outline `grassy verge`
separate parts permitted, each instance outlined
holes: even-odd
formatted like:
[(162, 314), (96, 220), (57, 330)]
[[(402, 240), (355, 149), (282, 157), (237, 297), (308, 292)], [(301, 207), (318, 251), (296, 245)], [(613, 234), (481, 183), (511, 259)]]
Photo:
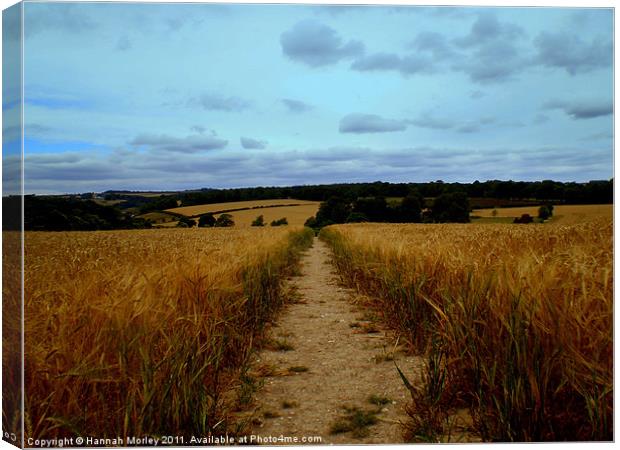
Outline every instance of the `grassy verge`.
[(241, 383), (249, 354), (261, 341), (263, 326), (282, 304), (281, 281), (294, 268), (300, 251), (310, 245), (313, 232), (307, 229), (290, 232), (283, 230), (158, 230), (79, 233), (31, 233), (26, 235), (26, 434), (36, 439), (69, 436), (121, 437), (151, 435), (203, 436), (225, 433), (232, 429), (228, 419), (232, 407), (230, 391)]
[(444, 432), (452, 408), (465, 405), (469, 408), (477, 432), (485, 441), (611, 440), (613, 436), (613, 312), (612, 225), (609, 220), (568, 227), (507, 227), (503, 225), (356, 225), (327, 227), (320, 235), (332, 248), (340, 274), (349, 285), (374, 297), (387, 322), (404, 333), (412, 347), (427, 357), (423, 386), (415, 386), (402, 374), (412, 396), (409, 436), (413, 440), (435, 440)]

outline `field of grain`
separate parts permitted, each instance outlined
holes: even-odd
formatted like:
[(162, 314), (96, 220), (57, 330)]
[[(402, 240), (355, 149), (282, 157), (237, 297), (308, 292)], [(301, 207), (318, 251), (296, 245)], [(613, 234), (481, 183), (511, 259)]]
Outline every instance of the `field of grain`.
[(261, 207), (267, 207), (281, 205), (316, 205), (317, 209), (318, 209), (319, 202), (291, 199), (273, 199), (271, 200), (257, 200), (238, 202), (233, 202), (206, 204), (181, 207), (169, 209), (167, 211), (188, 216), (197, 216), (202, 214), (226, 211), (239, 210), (246, 210), (256, 208), (256, 215), (260, 214)]
[[(265, 208), (237, 211), (230, 213), (233, 217), (236, 227), (249, 227), (254, 220), (261, 214), (267, 227), (273, 220), (277, 220), (282, 218), (286, 218), (290, 226), (303, 226), (306, 220), (311, 216), (315, 216), (318, 210), (319, 203), (309, 203), (296, 206), (287, 206), (271, 208)], [(219, 214), (214, 217), (219, 217)]]
[(287, 227), (244, 230), (225, 229), (191, 230), (136, 230), (101, 232), (28, 232), (25, 237), (25, 299), (26, 437), (45, 438), (80, 435), (101, 437), (183, 435), (203, 436), (231, 432), (228, 414), (236, 397), (231, 394), (238, 385), (251, 351), (260, 342), (263, 325), (282, 303), (281, 280), (293, 265), (300, 250), (309, 245), (312, 238), (311, 230)]
[(381, 314), (410, 344), (412, 349), (425, 355), (428, 362), (423, 378), (427, 381), (423, 389), (412, 387), (410, 434), (412, 440), (438, 440), (450, 432), (450, 419), (456, 408), (468, 408), (474, 424), (474, 432), (485, 441), (611, 440), (613, 436), (613, 227), (610, 219), (595, 219), (581, 224), (567, 226), (557, 225), (508, 226), (504, 225), (393, 225), (373, 224), (332, 226), (323, 230), (320, 235), (332, 246), (340, 274), (347, 283), (374, 298)]
[[(610, 220), (613, 216), (613, 205), (606, 204), (604, 205), (558, 205), (554, 206), (552, 222), (564, 224), (570, 224), (579, 223), (588, 220), (601, 218)], [(519, 217), (523, 214), (528, 214), (534, 217), (538, 217), (538, 210), (540, 206), (536, 206), (501, 208), (494, 209), (497, 213), (495, 217), (508, 217), (512, 218)], [(493, 209), (477, 209), (472, 211), (471, 216), (488, 217), (493, 217)]]

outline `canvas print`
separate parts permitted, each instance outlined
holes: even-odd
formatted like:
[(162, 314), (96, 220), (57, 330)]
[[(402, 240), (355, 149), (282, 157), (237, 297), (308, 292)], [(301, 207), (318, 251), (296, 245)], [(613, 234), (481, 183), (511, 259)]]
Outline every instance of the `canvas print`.
[(3, 229), (2, 440), (19, 447), (204, 446), (613, 441), (613, 119), (613, 8), (388, 5), (66, 2), (24, 2), (3, 10)]

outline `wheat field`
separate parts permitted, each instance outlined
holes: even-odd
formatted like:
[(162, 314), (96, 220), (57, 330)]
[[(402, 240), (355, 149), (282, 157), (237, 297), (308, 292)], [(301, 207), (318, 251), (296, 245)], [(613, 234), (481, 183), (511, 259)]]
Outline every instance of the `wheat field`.
[[(613, 205), (605, 204), (600, 205), (554, 205), (552, 221), (563, 225), (574, 224), (590, 220), (594, 218), (609, 219), (613, 218)], [(496, 217), (510, 217), (514, 218), (519, 217), (523, 214), (528, 214), (533, 217), (537, 217), (539, 206), (528, 206), (524, 207), (519, 207), (499, 208), (495, 209), (496, 213)], [(493, 213), (494, 209), (477, 209), (472, 211), (471, 215), (481, 217), (493, 217)]]
[(308, 229), (290, 228), (240, 229), (112, 231), (108, 232), (30, 232), (25, 234), (25, 387), (26, 437), (45, 438), (81, 435), (108, 437), (194, 433), (201, 436), (231, 432), (228, 415), (233, 403), (230, 397), (238, 384), (250, 353), (260, 340), (263, 325), (284, 300), (281, 279), (294, 265), (299, 251), (310, 244), (313, 234)]
[(374, 298), (378, 310), (427, 361), (423, 389), (412, 388), (411, 419), (408, 436), (413, 440), (439, 440), (450, 431), (449, 423), (456, 407), (468, 408), (477, 436), (486, 441), (609, 440), (613, 438), (613, 232), (612, 220), (595, 219), (578, 225), (416, 225), (365, 224), (330, 226), (320, 234), (332, 246), (341, 276), (350, 285)]
[(320, 202), (291, 199), (272, 199), (268, 200), (258, 200), (235, 202), (217, 203), (197, 205), (187, 206), (169, 209), (164, 211), (189, 216), (195, 216), (220, 211), (243, 210), (248, 210), (255, 208), (256, 215), (261, 214), (262, 208), (273, 206), (292, 205), (315, 205), (317, 210)]

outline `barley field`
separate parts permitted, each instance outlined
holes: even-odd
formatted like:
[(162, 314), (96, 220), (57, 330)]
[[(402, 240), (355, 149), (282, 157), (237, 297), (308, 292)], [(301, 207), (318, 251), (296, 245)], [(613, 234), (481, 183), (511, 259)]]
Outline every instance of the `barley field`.
[(169, 209), (164, 211), (180, 214), (187, 216), (193, 216), (220, 211), (241, 210), (250, 210), (255, 207), (256, 216), (261, 214), (262, 208), (273, 206), (292, 205), (315, 205), (317, 210), (320, 202), (291, 199), (272, 199), (268, 200), (258, 200), (235, 202), (218, 203), (198, 205), (187, 206)]
[(331, 245), (340, 274), (346, 283), (373, 298), (378, 311), (427, 362), (422, 378), (425, 382), (422, 388), (407, 385), (413, 374), (403, 374), (403, 381), (411, 390), (409, 440), (437, 442), (450, 433), (450, 422), (458, 408), (466, 408), (473, 421), (475, 434), (484, 441), (531, 441), (612, 440), (613, 434), (613, 228), (611, 220), (601, 218), (573, 225), (483, 225), (463, 224), (427, 225), (363, 224), (331, 226), (323, 229), (320, 236)]
[(202, 436), (235, 431), (228, 419), (235, 402), (234, 397), (251, 351), (260, 341), (264, 324), (284, 300), (280, 281), (294, 266), (299, 251), (310, 244), (313, 234), (308, 230), (288, 227), (245, 230), (230, 229), (113, 231), (109, 232), (30, 232), (25, 234), (25, 305), (26, 437), (45, 438), (81, 435), (107, 437), (193, 433)]
[[(552, 222), (568, 225), (590, 220), (594, 218), (608, 219), (612, 219), (613, 215), (613, 205), (605, 204), (600, 205), (558, 205), (554, 206)], [(538, 217), (538, 210), (540, 206), (527, 206), (525, 207), (518, 207), (498, 208), (494, 210), (497, 212), (496, 217), (507, 217), (514, 218), (519, 217), (523, 214), (528, 214), (534, 217)], [(472, 211), (471, 215), (481, 217), (493, 217), (493, 209), (478, 209)]]

